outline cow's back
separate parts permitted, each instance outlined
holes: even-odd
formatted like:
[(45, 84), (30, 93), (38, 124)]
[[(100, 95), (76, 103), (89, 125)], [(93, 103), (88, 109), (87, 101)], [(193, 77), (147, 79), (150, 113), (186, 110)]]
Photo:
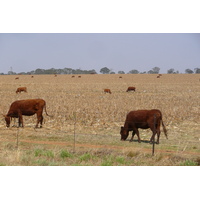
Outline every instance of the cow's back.
[(18, 100), (12, 103), (10, 107), (10, 109), (8, 113), (9, 115), (9, 112), (14, 112), (18, 110), (22, 111), (22, 112), (26, 110), (26, 111), (29, 110), (36, 111), (34, 110), (42, 109), (45, 105), (45, 101), (42, 99), (28, 99), (26, 100)]
[(138, 110), (136, 111), (130, 111), (127, 115), (126, 121), (131, 122), (142, 122), (147, 120), (148, 114), (148, 110)]
[(151, 109), (153, 110), (143, 110), (131, 111), (127, 114), (126, 121), (126, 126), (128, 126), (130, 128), (136, 127), (137, 128), (149, 128), (154, 123), (162, 119), (162, 115), (160, 111), (156, 109)]

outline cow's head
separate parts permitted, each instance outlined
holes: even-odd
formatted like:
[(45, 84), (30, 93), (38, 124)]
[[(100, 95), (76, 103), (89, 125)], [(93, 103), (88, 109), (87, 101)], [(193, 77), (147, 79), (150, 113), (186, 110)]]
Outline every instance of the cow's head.
[(6, 126), (9, 127), (10, 127), (10, 123), (11, 119), (9, 116), (5, 115), (4, 115), (6, 123)]
[(121, 140), (124, 140), (122, 141), (126, 140), (129, 134), (129, 131), (128, 131), (123, 127), (122, 126), (120, 132), (121, 136)]

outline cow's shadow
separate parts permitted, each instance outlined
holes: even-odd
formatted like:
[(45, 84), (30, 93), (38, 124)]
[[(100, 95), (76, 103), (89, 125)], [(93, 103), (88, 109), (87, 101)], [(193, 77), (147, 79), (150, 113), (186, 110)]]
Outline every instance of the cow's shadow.
[[(151, 144), (149, 140), (141, 140), (140, 144), (141, 143), (147, 143)], [(126, 141), (131, 143), (134, 142), (139, 143), (137, 139), (131, 141), (129, 140)]]

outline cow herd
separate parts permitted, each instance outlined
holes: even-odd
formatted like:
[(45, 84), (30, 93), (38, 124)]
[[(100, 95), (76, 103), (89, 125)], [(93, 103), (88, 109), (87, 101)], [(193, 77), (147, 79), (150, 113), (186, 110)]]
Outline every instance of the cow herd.
[[(150, 128), (153, 134), (150, 140), (150, 144), (154, 141), (155, 137), (155, 135), (157, 135), (157, 139), (156, 143), (159, 144), (160, 132), (160, 126), (162, 125), (164, 133), (167, 139), (167, 131), (163, 122), (162, 118), (162, 114), (160, 110), (156, 109), (151, 109), (153, 110), (143, 110), (131, 111), (127, 114), (124, 125), (120, 130), (121, 140), (125, 140), (128, 138), (129, 132), (129, 131), (133, 131), (132, 134), (130, 141), (133, 141), (133, 138), (135, 134), (137, 135), (139, 144), (141, 141), (138, 130), (139, 128), (144, 129), (148, 129)], [(18, 127), (24, 127), (23, 118), (22, 116), (31, 116), (35, 114), (37, 115), (37, 121), (35, 127), (37, 129), (39, 124), (41, 129), (42, 128), (43, 118), (43, 109), (44, 109), (47, 116), (51, 116), (47, 113), (46, 108), (46, 104), (45, 100), (41, 99), (27, 99), (25, 100), (18, 100), (13, 102), (10, 107), (8, 112), (4, 117), (6, 122), (6, 126), (10, 128), (10, 123), (12, 118), (18, 118)], [(25, 87), (21, 87), (17, 88), (16, 93), (27, 92), (27, 88)], [(128, 87), (126, 91), (127, 92), (131, 91), (135, 91), (137, 89), (134, 87)], [(108, 93), (112, 94), (110, 89), (104, 89), (104, 93)]]

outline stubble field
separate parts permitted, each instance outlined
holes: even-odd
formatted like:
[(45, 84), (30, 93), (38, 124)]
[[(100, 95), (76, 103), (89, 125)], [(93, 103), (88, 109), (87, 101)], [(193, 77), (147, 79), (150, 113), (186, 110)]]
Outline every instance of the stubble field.
[[(22, 99), (43, 98), (46, 102), (48, 114), (53, 115), (53, 117), (46, 116), (45, 111), (43, 114), (45, 122), (42, 129), (34, 129), (36, 122), (36, 116), (24, 117), (25, 128), (17, 128), (17, 121), (13, 120), (10, 128), (6, 128), (3, 115), (0, 122), (0, 165), (94, 165), (170, 165), (200, 165), (200, 95), (200, 75), (196, 74), (189, 75), (185, 74), (163, 74), (160, 78), (156, 78), (156, 75), (144, 74), (133, 75), (129, 74), (124, 74), (121, 79), (118, 74), (108, 75), (94, 74), (96, 75), (82, 75), (79, 79), (77, 74), (73, 79), (71, 75), (35, 75), (32, 79), (30, 75), (18, 75), (19, 79), (14, 79), (18, 76), (8, 75), (0, 76), (0, 92), (1, 96), (0, 105), (0, 110), (1, 114), (7, 114), (9, 107), (13, 101)], [(152, 134), (150, 130), (139, 130), (142, 141), (139, 145), (136, 135), (133, 142), (129, 142), (130, 136), (127, 141), (120, 141), (120, 128), (124, 123), (126, 115), (129, 111), (140, 109), (160, 109), (163, 115), (163, 120), (168, 131), (168, 141), (165, 137), (163, 132), (161, 132), (160, 144), (155, 146), (155, 154), (153, 157), (151, 152), (152, 146), (148, 142)], [(18, 87), (27, 87), (27, 93), (16, 94), (15, 92)], [(136, 92), (126, 92), (127, 86), (132, 86), (136, 87)], [(103, 89), (109, 88), (113, 94), (104, 94)]]

